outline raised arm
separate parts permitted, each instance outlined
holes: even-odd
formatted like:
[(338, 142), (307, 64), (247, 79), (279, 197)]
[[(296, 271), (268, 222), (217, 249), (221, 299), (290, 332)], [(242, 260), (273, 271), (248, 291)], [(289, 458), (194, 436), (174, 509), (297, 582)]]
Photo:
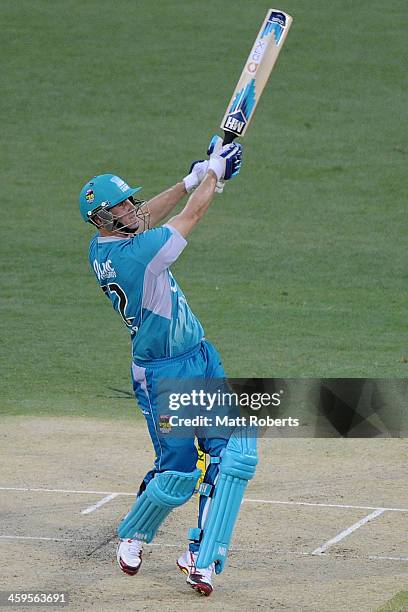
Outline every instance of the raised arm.
[(192, 194), (189, 198), (185, 207), (180, 213), (169, 220), (166, 224), (175, 228), (182, 236), (186, 237), (204, 215), (210, 204), (213, 198), (214, 193), (217, 181), (217, 175), (210, 169), (199, 186)]
[(207, 172), (209, 161), (194, 161), (188, 175), (181, 181), (168, 189), (157, 195), (147, 202), (150, 214), (150, 222), (151, 226), (157, 225), (161, 221), (168, 216), (183, 197), (187, 194), (191, 193), (201, 182)]
[(152, 227), (157, 224), (162, 220), (172, 211), (179, 202), (187, 193), (184, 181), (177, 183), (151, 199), (147, 203), (150, 214), (150, 223)]

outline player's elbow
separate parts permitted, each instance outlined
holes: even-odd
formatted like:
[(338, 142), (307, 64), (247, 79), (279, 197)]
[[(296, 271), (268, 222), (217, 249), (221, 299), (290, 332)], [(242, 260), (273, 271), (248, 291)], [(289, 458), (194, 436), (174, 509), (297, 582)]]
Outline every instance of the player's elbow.
[(198, 223), (203, 217), (205, 213), (205, 210), (195, 209), (197, 210), (191, 211), (190, 216), (190, 222), (194, 225)]
[(202, 219), (204, 215), (204, 211), (198, 208), (192, 208), (189, 210), (185, 210), (181, 215), (186, 223), (191, 227), (193, 227)]

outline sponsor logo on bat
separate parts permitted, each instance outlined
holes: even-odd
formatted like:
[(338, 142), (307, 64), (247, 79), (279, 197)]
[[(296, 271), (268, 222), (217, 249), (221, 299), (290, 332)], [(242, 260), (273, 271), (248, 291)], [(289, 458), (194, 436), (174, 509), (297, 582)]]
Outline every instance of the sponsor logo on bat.
[(261, 61), (267, 46), (267, 42), (260, 39), (258, 39), (255, 44), (251, 52), (246, 68), (248, 73), (253, 74), (255, 73)]
[(267, 46), (267, 42), (262, 40), (263, 39), (258, 39), (255, 44), (253, 50), (251, 54), (251, 60), (259, 64), (263, 56), (265, 50)]
[(237, 111), (237, 112), (229, 115), (224, 123), (224, 128), (237, 134), (237, 136), (241, 134), (246, 124), (246, 120), (241, 111)]
[(267, 36), (272, 32), (274, 33), (275, 43), (278, 47), (280, 44), (283, 32), (286, 27), (286, 17), (283, 13), (272, 11), (265, 26), (261, 35), (261, 39)]
[(279, 25), (285, 26), (286, 24), (286, 17), (283, 13), (272, 11), (272, 12), (269, 18), (269, 21), (275, 22), (281, 24)]

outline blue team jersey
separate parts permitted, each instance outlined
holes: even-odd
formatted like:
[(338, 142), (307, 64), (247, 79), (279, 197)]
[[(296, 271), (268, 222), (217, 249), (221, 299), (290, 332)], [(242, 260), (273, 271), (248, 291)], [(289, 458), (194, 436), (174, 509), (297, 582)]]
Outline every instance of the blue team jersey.
[(130, 331), (131, 336), (133, 360), (147, 361), (176, 356), (189, 350), (198, 344), (205, 336), (202, 326), (189, 307), (185, 297), (169, 269), (188, 243), (179, 232), (170, 226), (165, 225), (128, 238), (94, 236), (90, 242), (89, 253), (89, 262), (102, 289)]

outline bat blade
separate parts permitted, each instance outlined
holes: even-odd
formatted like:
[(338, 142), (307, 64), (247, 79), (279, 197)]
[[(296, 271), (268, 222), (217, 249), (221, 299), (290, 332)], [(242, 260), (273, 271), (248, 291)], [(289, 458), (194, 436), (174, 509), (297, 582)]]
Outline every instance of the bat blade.
[(225, 132), (224, 144), (232, 141), (235, 137), (244, 135), (249, 124), (252, 119), (255, 109), (284, 43), (293, 20), (291, 16), (277, 9), (269, 9), (257, 36), (223, 118), (220, 126)]

